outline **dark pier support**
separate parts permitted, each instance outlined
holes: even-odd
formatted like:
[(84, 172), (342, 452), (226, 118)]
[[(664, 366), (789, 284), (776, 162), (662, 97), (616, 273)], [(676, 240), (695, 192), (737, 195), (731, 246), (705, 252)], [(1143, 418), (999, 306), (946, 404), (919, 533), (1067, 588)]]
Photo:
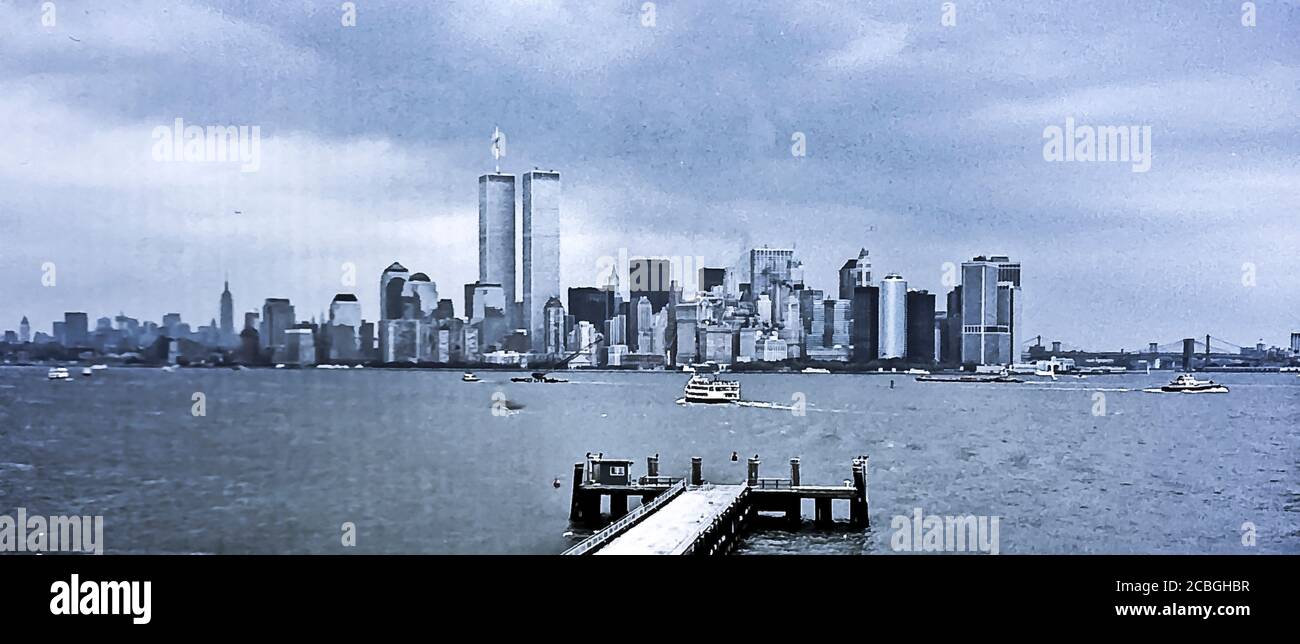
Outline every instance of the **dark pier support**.
[(798, 487), (800, 484), (800, 459), (797, 457), (790, 459), (790, 471), (791, 487)]
[(757, 485), (759, 476), (759, 467), (761, 463), (756, 454), (755, 456), (748, 459), (747, 478), (748, 485), (753, 486)]
[(831, 525), (833, 521), (832, 516), (832, 499), (828, 497), (824, 497), (815, 499), (815, 511), (814, 522), (817, 527), (827, 527)]
[(624, 493), (610, 493), (610, 516), (611, 520), (615, 520), (627, 514), (628, 510), (628, 495)]
[(582, 519), (582, 498), (580, 494), (580, 489), (582, 485), (584, 476), (584, 463), (575, 463), (571, 494), (571, 508), (569, 517), (571, 521), (578, 521)]
[(691, 457), (691, 468), (690, 485), (703, 485), (702, 470), (702, 457)]

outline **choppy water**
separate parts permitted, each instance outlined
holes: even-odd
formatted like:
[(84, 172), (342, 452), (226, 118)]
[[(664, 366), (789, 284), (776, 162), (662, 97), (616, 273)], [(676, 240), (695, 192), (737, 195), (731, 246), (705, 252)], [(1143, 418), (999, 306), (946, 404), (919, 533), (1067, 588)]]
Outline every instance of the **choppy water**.
[[(484, 383), (466, 384), (453, 372), (363, 370), (198, 370), (114, 369), (70, 383), (46, 382), (43, 368), (0, 368), (0, 514), (103, 514), (108, 552), (187, 553), (556, 553), (574, 542), (567, 520), (572, 465), (590, 450), (637, 459), (635, 474), (644, 474), (644, 455), (660, 453), (663, 474), (685, 474), (691, 456), (702, 456), (706, 479), (740, 482), (748, 455), (761, 454), (763, 476), (786, 476), (790, 456), (801, 456), (804, 482), (837, 484), (849, 476), (852, 456), (870, 454), (871, 532), (763, 530), (748, 539), (744, 553), (890, 553), (890, 518), (920, 509), (928, 515), (999, 515), (1002, 553), (1175, 553), (1300, 552), (1300, 378), (1276, 374), (1214, 374), (1233, 389), (1229, 395), (1158, 395), (1138, 391), (1169, 377), (1135, 375), (1019, 385), (917, 383), (903, 376), (865, 376), (784, 374), (742, 375), (744, 398), (773, 405), (740, 407), (676, 405), (685, 376), (667, 373), (574, 373), (568, 385), (512, 384), (505, 373), (482, 372)], [(498, 391), (523, 406), (506, 416), (493, 416), (493, 394)], [(341, 547), (341, 524), (357, 525), (357, 548)], [(1241, 525), (1256, 525), (1257, 547), (1241, 546)], [(206, 396), (206, 416), (192, 416), (195, 391)], [(1094, 415), (1098, 393), (1104, 395), (1105, 415)], [(802, 395), (808, 406), (804, 416), (792, 412)]]

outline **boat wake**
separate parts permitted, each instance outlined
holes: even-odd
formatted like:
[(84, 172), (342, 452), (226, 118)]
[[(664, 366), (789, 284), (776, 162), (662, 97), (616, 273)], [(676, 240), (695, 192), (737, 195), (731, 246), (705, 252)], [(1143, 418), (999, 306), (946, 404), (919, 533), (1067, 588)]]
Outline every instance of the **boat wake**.
[(833, 413), (843, 413), (848, 410), (821, 409), (807, 406), (800, 408), (799, 406), (765, 401), (749, 401), (745, 400), (723, 403), (701, 403), (689, 402), (683, 397), (675, 400), (676, 404), (680, 406), (697, 407), (742, 407), (777, 410), (782, 411), (797, 411), (801, 409), (808, 412)]

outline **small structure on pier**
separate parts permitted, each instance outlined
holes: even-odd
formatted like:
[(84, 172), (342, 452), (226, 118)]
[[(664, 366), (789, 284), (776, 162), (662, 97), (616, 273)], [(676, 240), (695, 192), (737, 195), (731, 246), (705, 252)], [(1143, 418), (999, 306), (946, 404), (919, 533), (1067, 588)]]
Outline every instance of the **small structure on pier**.
[[(814, 500), (814, 525), (827, 528), (832, 522), (832, 502), (837, 499), (849, 501), (849, 526), (856, 528), (868, 526), (867, 456), (852, 459), (852, 479), (842, 486), (802, 485), (800, 458), (791, 458), (789, 478), (760, 478), (758, 454), (748, 459), (747, 481), (737, 484), (711, 484), (704, 479), (701, 457), (692, 457), (689, 478), (660, 477), (658, 455), (647, 457), (647, 474), (632, 482), (629, 459), (611, 459), (589, 453), (585, 462), (575, 464), (570, 515), (571, 521), (589, 523), (600, 521), (602, 499), (608, 495), (612, 523), (563, 554), (725, 554), (733, 549), (752, 518), (760, 512), (781, 512), (793, 525), (802, 522), (802, 500)], [(629, 513), (627, 500), (631, 495), (641, 498), (641, 505)]]

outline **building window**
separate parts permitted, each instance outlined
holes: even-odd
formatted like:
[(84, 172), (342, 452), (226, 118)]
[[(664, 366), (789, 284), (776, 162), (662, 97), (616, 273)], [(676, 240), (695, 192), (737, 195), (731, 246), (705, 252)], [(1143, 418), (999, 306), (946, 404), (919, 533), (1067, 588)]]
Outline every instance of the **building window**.
[(609, 474), (612, 476), (622, 476), (626, 474), (626, 468), (622, 466), (611, 466), (609, 469)]

